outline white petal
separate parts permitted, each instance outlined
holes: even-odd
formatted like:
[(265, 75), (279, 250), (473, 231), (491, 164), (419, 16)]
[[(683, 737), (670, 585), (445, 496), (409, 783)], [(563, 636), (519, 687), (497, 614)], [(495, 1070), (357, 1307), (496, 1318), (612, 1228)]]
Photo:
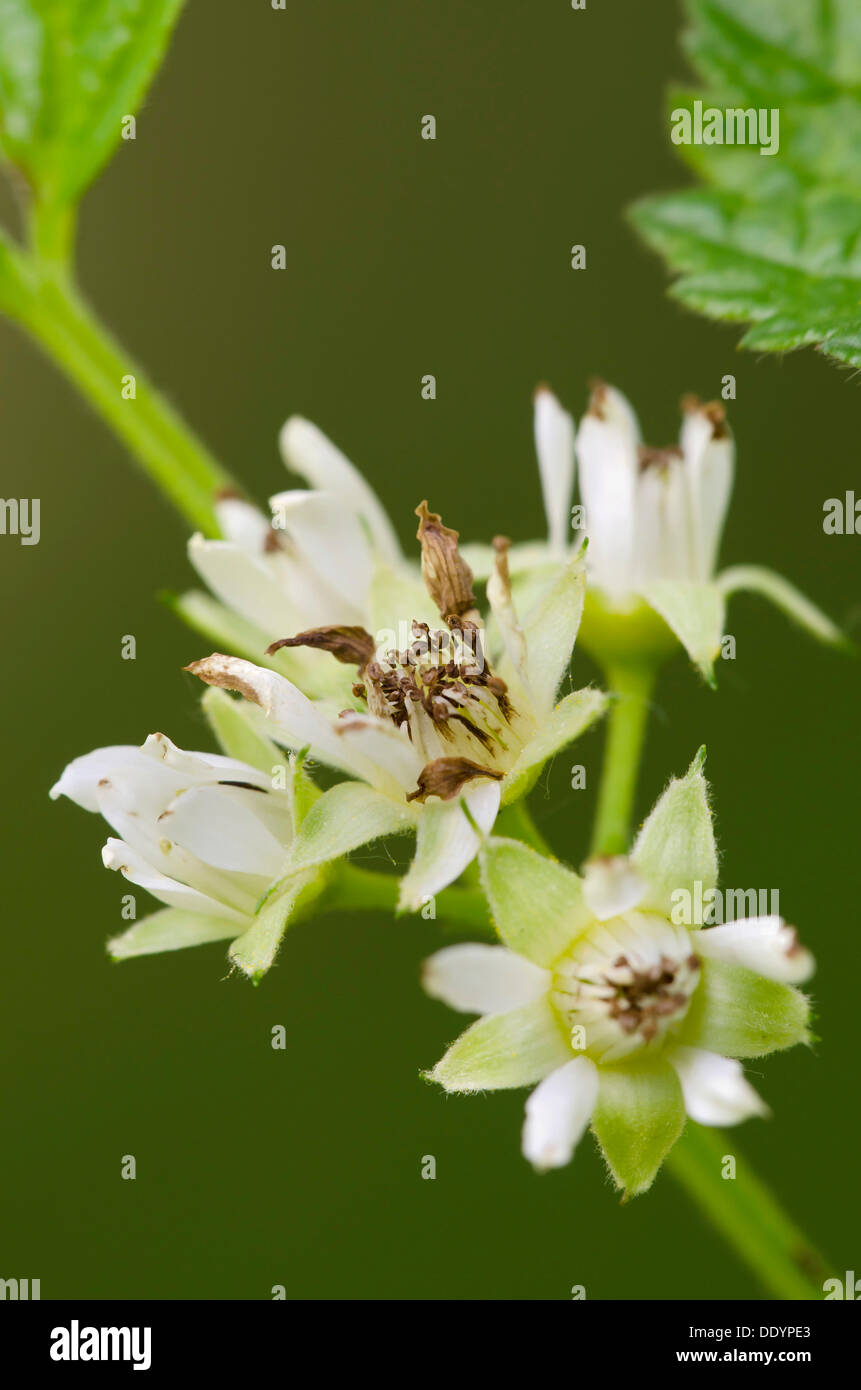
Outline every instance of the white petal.
[(444, 948), (425, 961), (422, 971), (422, 985), (427, 993), (461, 1012), (485, 1014), (504, 1012), (532, 1002), (548, 993), (551, 981), (551, 973), (505, 947), (469, 943)]
[(704, 581), (712, 578), (733, 485), (735, 449), (734, 442), (721, 417), (716, 419), (713, 410), (696, 406), (685, 410), (680, 439), (687, 472), (693, 528), (692, 578)]
[(372, 572), (370, 549), (360, 519), (337, 498), (327, 493), (304, 490), (293, 490), (280, 493), (270, 498), (270, 506), (278, 522), (316, 573), (354, 608), (358, 617), (364, 616), (364, 607)]
[(635, 502), (638, 471), (636, 422), (629, 405), (619, 393), (605, 387), (594, 394), (590, 409), (581, 422), (576, 441), (580, 494), (585, 510), (585, 527), (589, 540), (588, 562), (595, 584), (614, 597), (620, 597), (631, 590), (635, 535)]
[(522, 1142), (523, 1153), (538, 1171), (544, 1171), (567, 1164), (589, 1122), (597, 1100), (599, 1086), (597, 1069), (590, 1059), (584, 1056), (568, 1062), (551, 1073), (536, 1087), (527, 1100)]
[(157, 762), (162, 762), (181, 773), (186, 786), (190, 780), (200, 785), (226, 781), (237, 781), (250, 782), (266, 790), (271, 786), (270, 777), (242, 760), (223, 755), (180, 749), (163, 733), (155, 733), (148, 736), (142, 748), (146, 756)]
[(350, 731), (341, 736), (325, 714), (285, 677), (249, 662), (220, 654), (215, 654), (205, 660), (193, 663), (189, 669), (210, 684), (238, 691), (264, 711), (267, 735), (290, 749), (300, 750), (310, 746), (313, 756), (341, 770), (346, 771), (396, 797), (402, 796), (403, 786), (389, 770), (373, 762), (360, 750), (361, 734), (353, 738)]
[(583, 876), (583, 895), (587, 906), (600, 922), (623, 914), (639, 905), (645, 894), (647, 887), (646, 881), (626, 856), (616, 856), (608, 858), (594, 859), (585, 865)]
[(544, 386), (536, 391), (534, 405), (534, 436), (551, 548), (560, 553), (564, 552), (570, 538), (570, 511), (574, 477), (574, 423), (572, 418), (561, 406), (552, 392)]
[(313, 423), (294, 415), (285, 423), (280, 436), (280, 447), (285, 463), (319, 490), (331, 493), (368, 524), (376, 548), (384, 558), (396, 563), (401, 560), (401, 552), (395, 531), (377, 496), (361, 474), (339, 449)]
[(346, 712), (336, 721), (334, 726), (337, 736), (351, 748), (357, 750), (364, 756), (385, 769), (406, 792), (414, 790), (423, 764), (420, 756), (408, 737), (405, 726), (398, 728), (388, 720), (359, 712)]
[(637, 590), (655, 579), (693, 579), (695, 575), (692, 549), (694, 538), (686, 468), (681, 458), (669, 455), (664, 462), (650, 463), (639, 471), (635, 497), (635, 530), (632, 581)]
[(483, 834), (488, 834), (495, 820), (500, 801), (500, 786), (498, 782), (481, 779), (468, 788), (457, 801), (427, 803), (420, 814), (415, 857), (401, 884), (399, 907), (400, 911), (417, 911), (432, 896), (453, 882), (474, 858), (479, 848), (479, 839), (460, 806), (460, 800), (465, 800), (471, 816)]
[(744, 1076), (743, 1069), (739, 1062), (702, 1049), (679, 1046), (669, 1056), (669, 1060), (679, 1077), (687, 1113), (696, 1123), (715, 1126), (732, 1125), (757, 1115), (763, 1116), (769, 1113), (768, 1108)]
[(121, 872), (124, 877), (168, 906), (223, 919), (240, 924), (247, 924), (247, 918), (240, 912), (167, 876), (151, 865), (145, 857), (122, 840), (110, 837), (101, 851), (104, 867)]
[(107, 746), (77, 758), (67, 765), (57, 782), (51, 787), (49, 795), (54, 800), (63, 794), (89, 812), (98, 812), (99, 807), (96, 789), (100, 781), (107, 777), (137, 773), (149, 771), (150, 764), (141, 748), (134, 746)]
[(106, 781), (97, 786), (98, 808), (102, 816), (131, 850), (136, 852), (146, 863), (176, 882), (185, 884), (207, 897), (231, 907), (242, 915), (251, 914), (259, 897), (268, 885), (268, 879), (240, 874), (230, 874), (204, 862), (169, 838), (160, 827), (151, 807), (142, 812), (139, 801), (126, 784), (115, 785)]
[(287, 798), (263, 791), (222, 785), (189, 788), (181, 792), (160, 815), (158, 824), (162, 834), (203, 861), (223, 870), (250, 874), (273, 880), (282, 876), (292, 836), (292, 823)]
[[(272, 569), (264, 564), (262, 555), (256, 560), (233, 542), (208, 540), (200, 535), (193, 535), (188, 544), (188, 559), (207, 586), (226, 606), (239, 614), (243, 619), (271, 636), (270, 641), (286, 632), (297, 631), (311, 624), (303, 622), (303, 617)], [(339, 621), (333, 614), (330, 621)]]
[(214, 507), (221, 532), (224, 538), (254, 557), (263, 554), (271, 528), (270, 520), (256, 507), (240, 498), (226, 496), (216, 499)]
[(807, 980), (814, 971), (815, 965), (812, 954), (800, 944), (795, 929), (777, 915), (734, 921), (693, 933), (695, 951), (706, 958), (743, 966), (779, 983), (797, 984)]

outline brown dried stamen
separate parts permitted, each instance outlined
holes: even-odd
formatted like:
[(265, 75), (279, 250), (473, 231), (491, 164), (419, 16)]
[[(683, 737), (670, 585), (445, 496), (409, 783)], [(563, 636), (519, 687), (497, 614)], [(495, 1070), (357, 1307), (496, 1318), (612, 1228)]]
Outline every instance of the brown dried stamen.
[[(626, 970), (630, 977), (628, 981), (607, 979), (607, 984), (612, 993), (609, 1009), (610, 1015), (627, 1035), (639, 1032), (646, 1043), (657, 1037), (661, 1020), (671, 1016), (687, 1006), (689, 995), (684, 989), (675, 988), (680, 963), (664, 955), (652, 966), (637, 968), (623, 953), (613, 964), (613, 971)], [(699, 959), (692, 954), (687, 961), (688, 969), (698, 969)]]
[(271, 655), (279, 649), (304, 646), (329, 652), (342, 664), (356, 665), (361, 671), (374, 656), (375, 646), (373, 637), (361, 626), (329, 626), (302, 632), (293, 637), (276, 640), (266, 650), (266, 655)]
[(445, 621), (454, 616), (462, 617), (475, 611), (476, 601), (472, 588), (473, 578), (472, 571), (460, 555), (458, 549), (459, 533), (443, 524), (440, 515), (430, 512), (426, 501), (422, 501), (416, 509), (416, 514), (420, 519), (417, 535), (422, 547), (421, 564), (423, 577), (429, 593)]
[(453, 799), (467, 782), (476, 778), (482, 777), (499, 780), (504, 776), (501, 772), (489, 769), (464, 757), (443, 757), (434, 760), (426, 765), (419, 774), (417, 790), (407, 795), (407, 801), (417, 800), (423, 802), (430, 796), (436, 796), (445, 801)]

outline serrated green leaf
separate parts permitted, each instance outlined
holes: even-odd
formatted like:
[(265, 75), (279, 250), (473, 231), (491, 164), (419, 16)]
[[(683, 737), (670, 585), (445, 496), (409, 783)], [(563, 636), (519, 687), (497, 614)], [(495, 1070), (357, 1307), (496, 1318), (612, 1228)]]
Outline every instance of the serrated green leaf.
[(779, 111), (779, 149), (765, 158), (757, 145), (679, 145), (678, 152), (706, 184), (705, 188), (649, 198), (634, 206), (632, 218), (639, 231), (679, 275), (671, 290), (676, 299), (711, 317), (751, 324), (740, 345), (759, 351), (784, 351), (811, 344), (838, 361), (861, 366), (861, 16), (851, 0), (826, 5), (811, 0), (687, 0), (691, 24), (683, 42), (705, 86), (703, 91), (671, 95), (668, 111), (701, 102), (705, 108)]
[(6, 158), (24, 173), (42, 201), (58, 206), (79, 198), (121, 139), (122, 117), (135, 114), (161, 59), (184, 0), (0, 0), (0, 146)]

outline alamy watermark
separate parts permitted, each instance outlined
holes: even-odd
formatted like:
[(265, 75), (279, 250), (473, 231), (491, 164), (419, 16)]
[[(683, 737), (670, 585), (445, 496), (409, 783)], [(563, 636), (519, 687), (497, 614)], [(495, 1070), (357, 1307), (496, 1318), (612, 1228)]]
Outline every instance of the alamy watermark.
[(779, 889), (731, 889), (705, 888), (701, 880), (695, 880), (693, 890), (681, 888), (672, 891), (670, 920), (674, 925), (695, 926), (712, 926), (758, 916), (779, 916)]
[(40, 498), (0, 499), (0, 535), (18, 535), (21, 545), (35, 545), (39, 543), (40, 535)]
[(779, 110), (775, 108), (730, 108), (704, 107), (702, 101), (695, 100), (692, 108), (675, 108), (671, 114), (671, 141), (677, 145), (736, 145), (759, 146), (760, 155), (771, 156), (779, 151)]

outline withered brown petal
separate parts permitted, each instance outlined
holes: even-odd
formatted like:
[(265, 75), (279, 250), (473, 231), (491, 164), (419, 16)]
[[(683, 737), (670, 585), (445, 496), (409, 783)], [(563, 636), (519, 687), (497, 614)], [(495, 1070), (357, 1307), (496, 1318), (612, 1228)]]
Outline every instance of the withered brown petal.
[(361, 626), (332, 626), (304, 631), (293, 637), (281, 639), (272, 643), (265, 651), (268, 656), (281, 648), (305, 646), (330, 652), (340, 663), (358, 666), (360, 670), (373, 658), (375, 651), (374, 638)]
[(473, 572), (460, 555), (458, 548), (459, 533), (443, 524), (440, 515), (430, 512), (425, 500), (415, 509), (420, 521), (417, 536), (422, 548), (421, 565), (425, 584), (443, 619), (453, 616), (462, 616), (475, 608), (476, 602), (472, 587)]
[(261, 701), (258, 694), (251, 685), (234, 672), (235, 660), (221, 653), (214, 653), (210, 657), (193, 662), (183, 669), (203, 680), (208, 685), (227, 689), (241, 694), (252, 703), (260, 705)]
[(500, 771), (491, 770), (463, 757), (441, 757), (426, 764), (419, 774), (417, 789), (406, 797), (408, 801), (416, 800), (424, 802), (428, 796), (437, 796), (446, 801), (453, 799), (467, 782), (481, 776), (500, 781), (503, 775)]

